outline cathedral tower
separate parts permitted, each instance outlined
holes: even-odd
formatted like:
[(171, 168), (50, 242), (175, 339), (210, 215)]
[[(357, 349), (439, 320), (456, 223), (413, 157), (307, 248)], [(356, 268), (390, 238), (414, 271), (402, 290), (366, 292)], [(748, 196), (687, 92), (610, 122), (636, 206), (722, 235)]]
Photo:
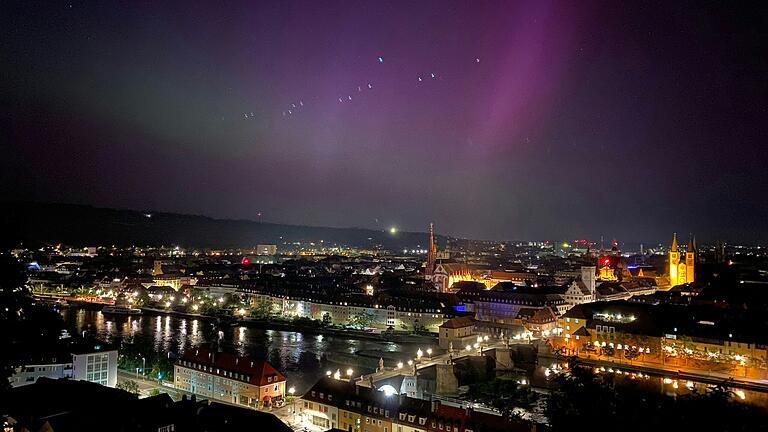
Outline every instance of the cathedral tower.
[(677, 242), (676, 233), (674, 233), (672, 243), (669, 254), (669, 273), (670, 285), (673, 286), (678, 284), (678, 267), (680, 260), (680, 254)]
[(690, 283), (694, 281), (695, 275), (694, 271), (695, 267), (696, 255), (695, 236), (689, 242), (685, 253), (686, 275), (686, 283)]
[(688, 244), (683, 258), (678, 247), (677, 238), (675, 232), (669, 254), (669, 276), (670, 286), (672, 286), (694, 282), (695, 278), (696, 248), (695, 239), (691, 239)]

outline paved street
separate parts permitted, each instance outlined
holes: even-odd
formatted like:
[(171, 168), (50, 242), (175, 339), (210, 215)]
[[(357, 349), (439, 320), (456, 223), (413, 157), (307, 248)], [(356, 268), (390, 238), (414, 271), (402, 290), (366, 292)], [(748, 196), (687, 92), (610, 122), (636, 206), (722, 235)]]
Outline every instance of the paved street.
[(118, 384), (129, 380), (134, 382), (138, 385), (141, 397), (149, 396), (153, 389), (157, 389), (161, 392), (169, 393), (173, 397), (178, 391), (171, 387), (163, 385), (154, 380), (146, 379), (139, 374), (138, 379), (136, 374), (122, 370), (118, 370)]

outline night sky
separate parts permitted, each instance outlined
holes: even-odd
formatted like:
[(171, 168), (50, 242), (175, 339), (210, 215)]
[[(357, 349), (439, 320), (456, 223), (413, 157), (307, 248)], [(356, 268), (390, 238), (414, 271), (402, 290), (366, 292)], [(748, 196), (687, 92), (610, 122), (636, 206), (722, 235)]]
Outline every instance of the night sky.
[(766, 11), (742, 2), (716, 5), (706, 2), (386, 1), (258, 1), (238, 2), (74, 1), (0, 2), (0, 189), (2, 198), (63, 202), (253, 219), (300, 224), (424, 230), (432, 220), (440, 233), (486, 239), (530, 239), (617, 238), (623, 241), (669, 241), (672, 231), (697, 234), (702, 241), (768, 240), (768, 44)]

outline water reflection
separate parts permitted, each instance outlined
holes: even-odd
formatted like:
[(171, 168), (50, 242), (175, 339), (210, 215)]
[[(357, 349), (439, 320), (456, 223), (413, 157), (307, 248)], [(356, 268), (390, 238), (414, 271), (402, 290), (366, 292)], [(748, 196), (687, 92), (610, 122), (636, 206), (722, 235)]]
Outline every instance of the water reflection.
[(100, 312), (72, 308), (61, 312), (70, 330), (80, 333), (85, 330), (92, 332), (102, 339), (113, 342), (135, 343), (144, 350), (176, 355), (204, 343), (216, 343), (219, 331), (223, 332), (221, 343), (223, 349), (242, 355), (251, 355), (257, 358), (265, 358), (287, 375), (290, 384), (300, 393), (308, 389), (314, 382), (325, 374), (325, 370), (350, 367), (362, 373), (371, 372), (378, 360), (378, 354), (372, 354), (367, 357), (356, 355), (360, 351), (375, 353), (380, 352), (397, 352), (412, 353), (418, 350), (416, 346), (319, 335), (307, 335), (297, 332), (269, 330), (244, 327), (218, 327), (209, 321), (169, 316), (146, 316), (136, 317), (104, 315)]

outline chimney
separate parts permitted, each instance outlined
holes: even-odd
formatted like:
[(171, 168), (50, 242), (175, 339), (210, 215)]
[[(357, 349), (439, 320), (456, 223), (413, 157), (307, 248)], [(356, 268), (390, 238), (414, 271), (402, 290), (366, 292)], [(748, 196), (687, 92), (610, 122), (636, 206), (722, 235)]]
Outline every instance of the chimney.
[(440, 401), (438, 400), (432, 400), (431, 403), (431, 411), (432, 413), (436, 413), (438, 410), (440, 406)]

